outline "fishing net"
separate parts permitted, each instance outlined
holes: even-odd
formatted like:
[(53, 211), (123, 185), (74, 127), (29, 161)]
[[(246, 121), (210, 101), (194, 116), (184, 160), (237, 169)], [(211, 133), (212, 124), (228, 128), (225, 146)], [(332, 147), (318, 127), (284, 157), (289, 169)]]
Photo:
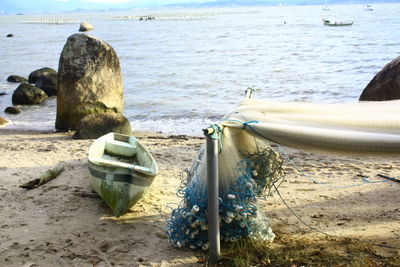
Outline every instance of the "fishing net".
[[(270, 193), (271, 189), (279, 186), (283, 179), (284, 173), (282, 167), (282, 161), (278, 153), (273, 150), (266, 141), (255, 138), (242, 129), (224, 127), (220, 136), (220, 152), (218, 157), (219, 167), (219, 209), (220, 239), (227, 242), (234, 242), (241, 238), (253, 238), (272, 241), (275, 237), (267, 217), (261, 211), (257, 203), (257, 198), (266, 196)], [(178, 195), (182, 198), (180, 205), (172, 211), (171, 217), (167, 222), (167, 231), (171, 243), (178, 247), (186, 246), (195, 249), (200, 248), (208, 250), (207, 189), (207, 173), (205, 145), (199, 151), (192, 165), (191, 169), (187, 171)]]
[[(400, 100), (380, 102), (364, 102), (348, 104), (279, 103), (249, 99), (245, 100), (221, 122), (222, 131), (220, 138), (219, 171), (219, 205), (220, 239), (233, 242), (241, 238), (252, 237), (273, 241), (274, 235), (267, 218), (260, 210), (257, 203), (257, 197), (268, 195), (272, 189), (276, 189), (283, 178), (282, 161), (278, 154), (268, 145), (269, 141), (284, 145), (333, 151), (365, 153), (400, 153), (400, 121), (398, 115), (400, 111)], [(204, 146), (199, 152), (178, 194), (183, 199), (178, 208), (174, 209), (167, 223), (167, 230), (171, 243), (177, 247), (188, 246), (194, 249), (199, 248), (208, 249), (207, 196), (207, 170)], [(245, 93), (251, 98), (252, 89)]]

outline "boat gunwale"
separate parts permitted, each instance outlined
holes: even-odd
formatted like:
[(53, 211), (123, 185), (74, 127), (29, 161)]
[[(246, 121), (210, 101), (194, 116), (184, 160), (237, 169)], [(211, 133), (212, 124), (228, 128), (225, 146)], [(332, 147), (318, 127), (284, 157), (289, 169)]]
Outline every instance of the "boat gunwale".
[(112, 135), (114, 140), (122, 141), (124, 142), (128, 141), (127, 143), (135, 142), (140, 153), (145, 153), (149, 157), (150, 161), (149, 166), (145, 166), (131, 163), (134, 165), (145, 167), (152, 171), (149, 173), (141, 173), (147, 176), (156, 176), (158, 173), (158, 165), (151, 153), (137, 140), (135, 136), (131, 135), (126, 135), (112, 132), (98, 138), (91, 144), (89, 148), (88, 159), (89, 162), (94, 165), (104, 167), (113, 168), (130, 169), (120, 166), (112, 166), (100, 163), (95, 160), (99, 157), (92, 156), (91, 153), (92, 147), (102, 143), (103, 142), (107, 142), (107, 139)]
[(329, 26), (349, 26), (353, 25), (354, 22), (352, 21), (347, 22), (333, 21), (333, 22), (330, 20), (322, 19), (324, 25)]
[[(113, 178), (113, 182), (117, 182), (130, 184), (144, 187), (148, 187), (152, 184), (154, 180), (156, 175), (144, 175), (140, 172), (132, 171), (133, 172), (122, 174), (124, 173), (114, 173)], [(96, 179), (105, 180), (108, 172), (104, 170), (99, 170), (99, 168), (109, 169), (114, 168), (112, 169), (117, 169), (113, 167), (107, 167), (102, 165), (98, 165), (91, 163), (89, 163), (89, 171), (91, 176)], [(120, 168), (124, 170), (126, 169), (124, 168)]]

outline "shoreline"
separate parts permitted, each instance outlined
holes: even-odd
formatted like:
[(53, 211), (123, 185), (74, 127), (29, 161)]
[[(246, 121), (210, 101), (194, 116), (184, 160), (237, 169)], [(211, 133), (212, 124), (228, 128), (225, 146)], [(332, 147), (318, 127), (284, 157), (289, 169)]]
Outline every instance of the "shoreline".
[[(204, 137), (141, 132), (132, 132), (151, 152), (159, 165), (160, 172), (148, 192), (126, 215), (116, 219), (102, 200), (92, 193), (88, 180), (87, 151), (93, 140), (72, 140), (72, 133), (6, 129), (0, 127), (0, 206), (4, 215), (0, 220), (0, 265), (17, 266), (32, 263), (28, 266), (94, 266), (191, 266), (201, 266), (201, 260), (204, 256), (203, 252), (174, 248), (169, 242), (164, 230), (171, 211), (182, 200), (175, 194), (181, 183), (182, 170), (190, 167), (199, 148), (204, 142)], [(377, 177), (379, 173), (394, 177), (400, 177), (400, 160), (394, 156), (382, 157), (370, 156), (366, 157), (326, 154), (298, 150), (293, 148), (277, 147), (286, 151), (282, 154), (286, 175), (285, 182), (277, 189), (288, 205), (308, 225), (331, 235), (377, 243), (400, 248), (400, 209), (399, 184)], [(259, 204), (266, 213), (272, 224), (272, 230), (278, 234), (310, 238), (317, 240), (326, 237), (312, 231), (295, 217), (283, 203), (278, 194), (274, 193), (272, 197), (259, 200)], [(47, 170), (62, 161), (66, 162), (66, 168), (57, 178), (33, 190), (21, 189), (19, 185), (38, 177)], [(386, 256), (398, 253), (397, 249), (378, 247), (376, 254)]]

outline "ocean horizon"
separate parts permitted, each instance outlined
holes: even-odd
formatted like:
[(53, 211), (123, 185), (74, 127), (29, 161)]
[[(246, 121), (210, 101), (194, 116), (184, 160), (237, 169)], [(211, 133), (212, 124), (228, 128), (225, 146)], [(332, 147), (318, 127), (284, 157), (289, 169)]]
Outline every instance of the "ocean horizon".
[[(33, 15), (14, 15), (0, 16), (1, 34), (0, 50), (3, 54), (0, 58), (0, 91), (8, 94), (0, 97), (1, 116), (10, 121), (8, 128), (23, 129), (54, 130), (56, 111), (56, 98), (50, 98), (40, 105), (22, 107), (22, 114), (14, 115), (4, 113), (5, 108), (12, 105), (11, 97), (18, 84), (6, 82), (7, 77), (12, 74), (28, 77), (30, 72), (43, 67), (50, 67), (57, 70), (60, 54), (68, 37), (78, 32), (79, 24), (85, 19), (94, 26), (94, 30), (86, 33), (108, 43), (114, 48), (119, 58), (122, 70), (125, 105), (123, 114), (131, 122), (133, 130), (150, 131), (174, 134), (201, 135), (203, 128), (220, 120), (240, 103), (247, 87), (255, 88), (254, 98), (280, 102), (285, 101), (296, 101), (322, 103), (356, 103), (362, 91), (373, 77), (388, 63), (399, 55), (400, 38), (398, 17), (400, 4), (373, 4), (373, 11), (364, 10), (365, 5), (353, 5), (331, 5), (329, 11), (323, 10), (323, 6), (279, 6), (184, 9), (137, 10), (118, 12), (72, 13)], [(323, 26), (322, 19), (353, 22), (353, 26), (333, 27)], [(138, 20), (149, 16), (156, 18), (152, 20)], [(13, 38), (5, 38), (8, 33), (14, 34)]]

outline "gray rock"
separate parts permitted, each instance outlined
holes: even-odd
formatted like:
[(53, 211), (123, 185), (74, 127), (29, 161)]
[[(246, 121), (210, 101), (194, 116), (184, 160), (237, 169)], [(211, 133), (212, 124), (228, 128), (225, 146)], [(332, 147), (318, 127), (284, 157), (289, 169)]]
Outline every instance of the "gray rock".
[(26, 82), (29, 80), (25, 78), (17, 75), (10, 75), (7, 79), (8, 82), (19, 83)]
[(7, 124), (9, 122), (7, 120), (1, 117), (0, 118), (0, 126), (3, 126)]
[(28, 83), (21, 83), (14, 92), (12, 96), (12, 101), (14, 105), (28, 105), (39, 104), (41, 103), (48, 98), (47, 94), (41, 89)]
[(83, 22), (80, 24), (79, 31), (82, 32), (93, 30), (94, 28), (91, 24), (85, 21), (86, 22)]
[(74, 34), (68, 38), (60, 57), (59, 64), (57, 90), (57, 102), (56, 129), (61, 130), (75, 130), (78, 122), (84, 117), (89, 114), (98, 113), (122, 113), (123, 107), (123, 94), (121, 70), (118, 58), (113, 48), (102, 40), (83, 34)]
[(39, 76), (35, 83), (35, 86), (42, 89), (48, 96), (52, 96), (57, 95), (57, 74), (55, 73), (50, 73), (48, 74)]
[(7, 33), (6, 37), (14, 37), (14, 34), (10, 34), (12, 33), (8, 34)]
[(369, 83), (363, 91), (359, 99), (361, 101), (382, 101), (389, 100), (400, 99), (400, 57), (398, 57), (389, 63), (378, 73), (375, 76)]
[(35, 84), (38, 78), (41, 76), (52, 74), (57, 74), (57, 73), (54, 69), (46, 67), (43, 67), (45, 68), (38, 69), (30, 73), (29, 77), (28, 78), (28, 82), (32, 84)]
[(6, 113), (13, 114), (17, 114), (21, 113), (21, 109), (18, 108), (13, 106), (11, 106), (7, 107), (4, 111)]
[(99, 113), (97, 114), (92, 114), (88, 115), (80, 120), (78, 124), (77, 129), (73, 137), (75, 139), (94, 139), (106, 134), (110, 132), (114, 132), (127, 135), (132, 135), (132, 129), (130, 123), (123, 115), (116, 113)]

